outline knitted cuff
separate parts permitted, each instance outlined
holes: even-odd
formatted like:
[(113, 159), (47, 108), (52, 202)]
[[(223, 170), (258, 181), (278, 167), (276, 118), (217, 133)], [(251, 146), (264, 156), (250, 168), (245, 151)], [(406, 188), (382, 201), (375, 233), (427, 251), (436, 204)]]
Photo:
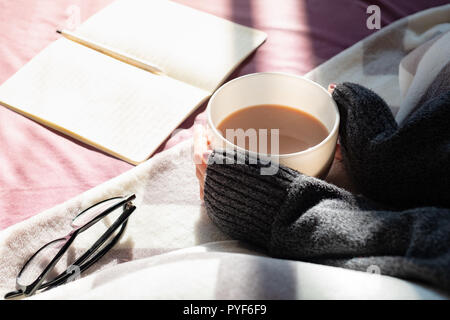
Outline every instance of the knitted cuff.
[[(260, 158), (256, 159), (245, 154), (228, 150), (214, 150), (209, 159), (206, 174), (204, 198), (207, 214), (216, 225), (224, 232), (235, 239), (249, 241), (260, 246), (267, 248), (270, 238), (272, 223), (287, 194), (291, 182), (300, 174), (296, 171), (282, 166), (274, 165), (268, 170), (267, 162)], [(269, 172), (273, 175), (265, 175)]]

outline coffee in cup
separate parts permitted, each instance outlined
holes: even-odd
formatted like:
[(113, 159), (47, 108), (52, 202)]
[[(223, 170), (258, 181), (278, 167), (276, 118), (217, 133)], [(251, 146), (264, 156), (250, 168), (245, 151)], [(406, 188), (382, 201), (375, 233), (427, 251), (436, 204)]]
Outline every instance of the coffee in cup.
[[(221, 86), (212, 96), (207, 106), (208, 128), (211, 132), (213, 147), (247, 152), (255, 156), (261, 155), (269, 156), (277, 162), (311, 176), (324, 178), (328, 172), (333, 160), (338, 135), (339, 121), (339, 114), (337, 106), (328, 91), (317, 83), (303, 77), (289, 74), (264, 72), (246, 75), (235, 79)], [(260, 144), (260, 133), (266, 131), (267, 148), (263, 150), (264, 143)], [(238, 128), (249, 139), (239, 142)], [(273, 150), (275, 145), (271, 139), (275, 137), (278, 142), (279, 150)], [(230, 129), (236, 137), (227, 136), (226, 129)], [(256, 140), (252, 138), (253, 146), (250, 137), (256, 133)]]

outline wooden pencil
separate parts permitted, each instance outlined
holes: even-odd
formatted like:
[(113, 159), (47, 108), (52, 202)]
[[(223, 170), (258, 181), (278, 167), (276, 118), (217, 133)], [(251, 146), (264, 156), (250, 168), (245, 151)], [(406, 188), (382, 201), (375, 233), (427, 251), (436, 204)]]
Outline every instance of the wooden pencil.
[(129, 64), (150, 72), (159, 75), (163, 75), (164, 73), (160, 68), (154, 65), (148, 63), (140, 59), (131, 56), (125, 53), (110, 48), (106, 46), (74, 34), (74, 33), (64, 30), (57, 30), (57, 32), (66, 38), (73, 41), (97, 51)]

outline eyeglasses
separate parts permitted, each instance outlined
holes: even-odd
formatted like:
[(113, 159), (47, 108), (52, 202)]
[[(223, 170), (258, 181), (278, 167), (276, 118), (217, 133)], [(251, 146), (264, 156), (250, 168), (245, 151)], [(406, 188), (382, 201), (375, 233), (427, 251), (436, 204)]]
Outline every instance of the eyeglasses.
[[(5, 295), (4, 299), (10, 299), (25, 296), (30, 296), (34, 294), (39, 290), (48, 290), (71, 280), (85, 271), (101, 258), (117, 243), (125, 229), (129, 217), (136, 208), (132, 203), (135, 198), (135, 194), (127, 197), (116, 197), (104, 200), (82, 211), (72, 220), (71, 224), (72, 230), (67, 236), (52, 241), (46, 244), (33, 254), (23, 266), (16, 279), (16, 290)], [(71, 257), (73, 253), (68, 255), (71, 245), (79, 235), (89, 229), (92, 230), (106, 227), (106, 229), (98, 240), (86, 251), (78, 258)], [(57, 264), (63, 260), (66, 262), (76, 260), (55, 277), (50, 275), (55, 272)], [(67, 259), (61, 259), (64, 255)]]

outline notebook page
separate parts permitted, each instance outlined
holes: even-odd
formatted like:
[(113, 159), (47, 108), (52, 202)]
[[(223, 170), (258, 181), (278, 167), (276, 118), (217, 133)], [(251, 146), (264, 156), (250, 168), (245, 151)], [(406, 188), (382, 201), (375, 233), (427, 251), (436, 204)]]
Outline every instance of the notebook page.
[(158, 76), (121, 62), (66, 39), (62, 38), (53, 43), (43, 51), (0, 87), (0, 101), (5, 105), (39, 122), (63, 132), (127, 161), (135, 164), (148, 158), (164, 140), (184, 119), (193, 109), (209, 95), (206, 91), (164, 76)]
[(265, 40), (266, 34), (260, 31), (233, 23), (209, 14), (166, 0), (118, 0), (89, 19), (76, 30), (75, 34), (121, 51), (125, 53), (156, 65), (164, 70), (169, 76), (179, 80), (199, 87), (211, 93), (221, 84), (236, 66)]

